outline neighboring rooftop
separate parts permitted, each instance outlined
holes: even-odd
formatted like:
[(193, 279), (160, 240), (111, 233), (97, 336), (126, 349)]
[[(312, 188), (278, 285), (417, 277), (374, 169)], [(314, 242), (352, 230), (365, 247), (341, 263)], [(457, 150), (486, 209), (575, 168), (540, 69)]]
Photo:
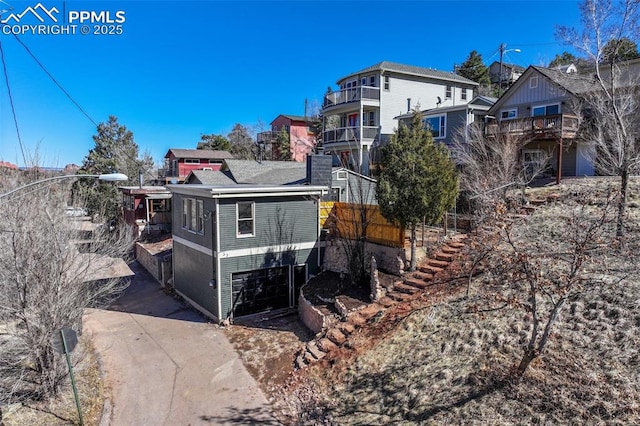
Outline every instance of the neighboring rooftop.
[(351, 77), (361, 74), (369, 73), (375, 71), (385, 71), (430, 78), (468, 84), (476, 86), (479, 84), (477, 83), (454, 73), (423, 67), (401, 64), (387, 61), (383, 61), (378, 63), (344, 77), (338, 80), (338, 84), (342, 81)]
[(227, 159), (226, 158), (220, 171), (202, 170), (192, 171), (185, 181), (209, 185), (215, 185), (220, 186), (224, 185), (245, 184), (274, 185), (294, 185), (306, 183), (306, 164), (304, 163), (289, 161), (265, 161)]
[(272, 124), (280, 117), (284, 117), (291, 120), (292, 121), (301, 121), (309, 123), (314, 121), (314, 118), (310, 117), (294, 115), (282, 114), (281, 114), (273, 120), (270, 124)]
[(173, 148), (168, 150), (168, 151), (164, 158), (168, 158), (171, 153), (178, 158), (208, 159), (231, 159), (235, 157), (227, 151), (219, 150), (195, 149), (175, 149)]

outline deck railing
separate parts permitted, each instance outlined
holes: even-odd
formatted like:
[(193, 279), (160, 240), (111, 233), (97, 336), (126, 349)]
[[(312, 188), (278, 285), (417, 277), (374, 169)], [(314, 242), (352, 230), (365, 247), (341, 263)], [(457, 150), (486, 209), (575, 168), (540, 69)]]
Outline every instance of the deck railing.
[(326, 94), (324, 98), (323, 108), (331, 107), (332, 106), (362, 100), (380, 100), (380, 90), (378, 87), (360, 86), (356, 87), (343, 89)]
[(344, 142), (360, 142), (363, 140), (374, 140), (378, 136), (379, 128), (374, 126), (363, 126), (362, 131), (362, 138), (360, 134), (360, 127), (353, 126), (351, 127), (346, 127), (326, 130), (323, 135), (323, 143)]
[(536, 137), (575, 137), (579, 126), (579, 121), (577, 116), (566, 114), (553, 115), (530, 117), (508, 120), (503, 120), (500, 122), (487, 124), (486, 133), (490, 135), (499, 133), (502, 134), (507, 133), (517, 135), (528, 135)]

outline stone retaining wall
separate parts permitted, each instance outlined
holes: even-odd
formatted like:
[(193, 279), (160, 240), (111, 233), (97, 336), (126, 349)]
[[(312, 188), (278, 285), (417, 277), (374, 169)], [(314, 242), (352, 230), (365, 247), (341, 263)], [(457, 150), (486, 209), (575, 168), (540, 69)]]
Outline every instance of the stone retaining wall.
[(172, 278), (172, 270), (171, 255), (167, 256), (166, 254), (153, 254), (146, 249), (141, 243), (135, 243), (135, 253), (136, 259), (161, 285), (166, 286), (167, 282)]
[[(395, 275), (400, 275), (404, 269), (406, 260), (406, 256), (404, 248), (394, 248), (371, 243), (365, 243), (365, 250), (366, 268), (369, 269), (371, 257), (374, 256), (377, 262), (377, 267), (382, 270)], [(347, 257), (345, 253), (343, 240), (335, 238), (327, 242), (325, 250), (323, 266), (325, 270), (347, 274), (349, 273)]]
[(300, 291), (298, 303), (298, 313), (299, 317), (305, 325), (308, 328), (316, 334), (322, 331), (327, 325), (327, 320), (324, 314), (314, 306), (305, 298), (303, 292), (304, 286)]

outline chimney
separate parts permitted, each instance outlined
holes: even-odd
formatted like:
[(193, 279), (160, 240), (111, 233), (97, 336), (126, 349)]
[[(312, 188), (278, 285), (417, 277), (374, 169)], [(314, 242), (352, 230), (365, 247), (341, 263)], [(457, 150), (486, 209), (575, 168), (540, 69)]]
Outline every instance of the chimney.
[(326, 186), (330, 188), (331, 187), (332, 157), (329, 155), (307, 155), (307, 167), (306, 180), (309, 185), (320, 186)]

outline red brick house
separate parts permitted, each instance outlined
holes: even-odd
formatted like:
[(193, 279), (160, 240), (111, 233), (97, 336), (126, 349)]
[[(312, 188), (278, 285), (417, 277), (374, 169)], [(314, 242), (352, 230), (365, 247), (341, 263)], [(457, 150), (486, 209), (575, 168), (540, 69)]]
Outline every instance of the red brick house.
[(165, 167), (160, 172), (160, 179), (166, 183), (182, 183), (192, 170), (209, 170), (216, 171), (220, 169), (224, 159), (234, 159), (233, 155), (227, 151), (211, 150), (183, 149), (169, 149), (165, 157)]

